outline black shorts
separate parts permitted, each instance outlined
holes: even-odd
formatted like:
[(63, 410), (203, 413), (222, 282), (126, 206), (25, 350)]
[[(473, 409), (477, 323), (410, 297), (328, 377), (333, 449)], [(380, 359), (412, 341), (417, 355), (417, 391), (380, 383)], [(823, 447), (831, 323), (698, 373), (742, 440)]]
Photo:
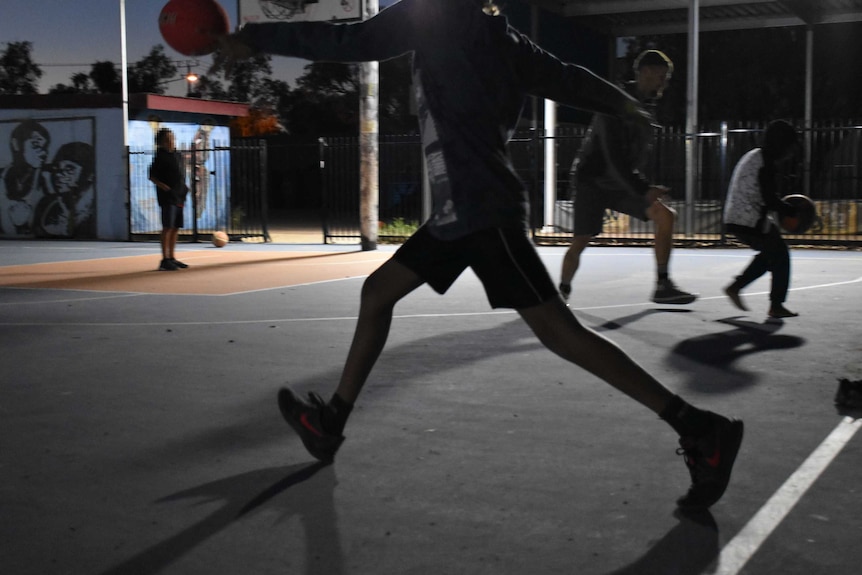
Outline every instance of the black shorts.
[(603, 188), (589, 181), (576, 181), (573, 187), (573, 235), (586, 235), (593, 236), (598, 235), (603, 231), (604, 216), (607, 209), (626, 214), (647, 221), (646, 211), (648, 207), (644, 199), (621, 190)]
[(417, 274), (437, 292), (443, 295), (467, 267), (471, 267), (483, 285), (490, 305), (494, 308), (522, 309), (534, 306), (559, 296), (556, 288), (530, 239), (524, 230), (492, 228), (476, 232), (454, 240), (441, 240), (431, 235), (426, 226), (423, 226), (394, 253), (394, 259)]
[(183, 207), (171, 204), (161, 205), (161, 220), (163, 229), (178, 229), (183, 227)]

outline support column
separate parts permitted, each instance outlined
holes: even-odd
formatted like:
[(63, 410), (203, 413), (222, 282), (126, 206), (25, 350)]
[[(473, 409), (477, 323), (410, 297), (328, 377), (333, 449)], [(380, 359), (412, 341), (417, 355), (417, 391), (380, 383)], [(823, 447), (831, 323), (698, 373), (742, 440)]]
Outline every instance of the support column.
[[(379, 148), (378, 144), (379, 128), (378, 122), (379, 62), (367, 62), (360, 65), (360, 175), (360, 222), (361, 250), (366, 251), (376, 250), (379, 230)], [(379, 0), (366, 0), (364, 18), (367, 20), (379, 12)]]
[(813, 51), (814, 33), (813, 28), (810, 24), (806, 30), (805, 98), (804, 119), (804, 147), (803, 172), (804, 178), (803, 182), (804, 190), (804, 194), (810, 197), (811, 193), (811, 166), (812, 132), (813, 124), (812, 120), (813, 80)]
[(685, 235), (690, 238), (694, 232), (694, 208), (695, 190), (697, 183), (697, 172), (698, 164), (697, 159), (698, 141), (697, 137), (698, 113), (698, 79), (699, 57), (699, 12), (700, 4), (699, 0), (690, 0), (689, 9), (688, 56), (688, 73), (685, 152), (686, 157), (685, 192)]

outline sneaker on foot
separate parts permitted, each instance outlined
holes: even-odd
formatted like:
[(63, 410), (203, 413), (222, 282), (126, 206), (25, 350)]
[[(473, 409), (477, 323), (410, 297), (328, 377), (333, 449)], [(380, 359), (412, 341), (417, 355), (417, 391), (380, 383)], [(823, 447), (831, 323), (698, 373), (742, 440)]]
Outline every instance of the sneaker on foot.
[(187, 264), (176, 259), (171, 260), (176, 267), (181, 269), (185, 269), (189, 267), (188, 264)]
[(743, 311), (748, 311), (748, 309), (743, 302), (740, 296), (738, 289), (729, 286), (724, 289), (724, 292), (734, 305), (739, 309)]
[(674, 283), (670, 280), (662, 280), (657, 283), (656, 289), (651, 300), (656, 303), (673, 304), (689, 304), (696, 300), (698, 296), (694, 294), (678, 289)]
[(770, 309), (768, 313), (768, 317), (779, 319), (783, 318), (796, 317), (800, 314), (791, 311), (786, 308), (780, 304), (773, 304)]
[(559, 292), (564, 301), (568, 302), (571, 292), (571, 285), (567, 284), (559, 283)]
[(176, 264), (172, 260), (168, 259), (162, 259), (160, 265), (158, 269), (160, 271), (176, 271), (178, 268)]
[(344, 436), (329, 433), (324, 430), (322, 424), (322, 411), (327, 407), (324, 401), (317, 393), (309, 392), (309, 402), (297, 397), (289, 388), (280, 388), (278, 395), (278, 404), (282, 415), (287, 422), (297, 433), (308, 452), (318, 460), (328, 463), (333, 461), (336, 452), (344, 440)]
[(742, 421), (723, 417), (712, 413), (713, 427), (709, 434), (699, 437), (682, 437), (677, 453), (683, 456), (691, 476), (692, 483), (686, 495), (677, 500), (677, 504), (680, 508), (688, 510), (705, 509), (717, 502), (726, 490), (734, 463), (742, 441), (744, 426)]

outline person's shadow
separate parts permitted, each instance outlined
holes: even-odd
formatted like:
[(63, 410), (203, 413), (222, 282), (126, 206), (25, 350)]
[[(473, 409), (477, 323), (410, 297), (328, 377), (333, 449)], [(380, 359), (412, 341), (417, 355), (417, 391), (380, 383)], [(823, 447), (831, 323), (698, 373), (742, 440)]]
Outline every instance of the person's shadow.
[[(760, 377), (757, 373), (749, 371), (733, 364), (738, 360), (749, 355), (768, 351), (797, 348), (805, 344), (805, 339), (798, 336), (776, 333), (785, 325), (779, 320), (768, 320), (762, 324), (732, 317), (717, 321), (734, 327), (730, 330), (698, 336), (680, 341), (671, 351), (666, 360), (681, 371), (693, 373), (687, 385), (693, 389), (706, 393), (736, 389), (754, 385)], [(713, 377), (700, 370), (692, 368), (691, 362), (716, 369), (719, 373)], [(720, 389), (714, 385), (713, 381), (721, 381)]]
[(708, 510), (695, 513), (685, 513), (678, 511), (674, 515), (680, 522), (674, 527), (645, 554), (634, 562), (613, 572), (608, 575), (701, 575), (719, 555), (719, 531), (712, 515)]
[[(337, 483), (333, 467), (319, 462), (314, 463), (262, 469), (225, 478), (187, 489), (159, 499), (158, 504), (188, 499), (194, 505), (219, 501), (224, 503), (209, 515), (172, 536), (142, 551), (105, 571), (101, 575), (146, 575), (156, 573), (180, 559), (209, 538), (267, 504), (280, 508), (284, 517), (297, 515), (306, 532), (304, 538), (307, 543), (305, 564), (316, 573), (343, 574), (343, 553), (341, 549), (333, 498), (333, 492)], [(315, 481), (291, 498), (289, 492), (313, 476), (317, 476)]]

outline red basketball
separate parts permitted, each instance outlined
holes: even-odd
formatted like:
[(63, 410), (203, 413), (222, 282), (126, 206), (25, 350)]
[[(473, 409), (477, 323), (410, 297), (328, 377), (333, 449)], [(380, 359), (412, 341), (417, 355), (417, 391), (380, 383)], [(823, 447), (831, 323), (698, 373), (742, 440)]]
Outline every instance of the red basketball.
[(216, 0), (170, 0), (162, 9), (159, 18), (159, 26), (162, 36), (168, 45), (179, 53), (188, 56), (200, 56), (212, 53), (216, 49), (218, 37), (229, 33), (230, 24), (226, 11)]

